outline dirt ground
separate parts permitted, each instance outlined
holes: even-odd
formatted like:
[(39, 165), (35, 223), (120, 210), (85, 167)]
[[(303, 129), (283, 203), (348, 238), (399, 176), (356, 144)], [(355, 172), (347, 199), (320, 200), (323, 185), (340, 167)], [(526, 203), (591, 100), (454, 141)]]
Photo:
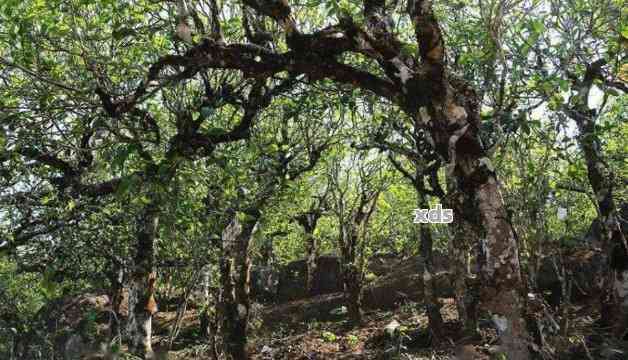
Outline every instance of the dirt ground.
[[(320, 297), (262, 308), (258, 317), (267, 317), (265, 321), (253, 321), (258, 327), (253, 326), (249, 346), (252, 359), (258, 360), (277, 359), (427, 359), (431, 360), (450, 359), (500, 359), (494, 355), (499, 349), (496, 343), (496, 334), (489, 321), (481, 320), (479, 336), (473, 339), (463, 338), (454, 302), (449, 298), (441, 299), (443, 306), (441, 310), (445, 324), (445, 335), (437, 342), (430, 337), (427, 327), (427, 319), (422, 306), (415, 302), (407, 302), (392, 310), (372, 310), (365, 312), (365, 322), (360, 327), (349, 327), (342, 315), (322, 320), (312, 319), (298, 323), (287, 323), (282, 326), (271, 326), (269, 314), (283, 313), (282, 322), (289, 310), (318, 312), (308, 308), (322, 306), (327, 309), (340, 298), (341, 294), (331, 294)], [(582, 304), (569, 307), (567, 321), (557, 318), (560, 325), (567, 324), (567, 332), (548, 335), (546, 347), (535, 353), (538, 359), (604, 359), (613, 360), (625, 359), (628, 344), (609, 341), (603, 329), (596, 328), (595, 321), (599, 316), (590, 304)], [(180, 337), (169, 354), (169, 359), (195, 359), (204, 358), (207, 349), (201, 338), (195, 336), (199, 320), (192, 313), (185, 316)], [(386, 340), (385, 327), (393, 321), (398, 322), (402, 333), (399, 356), (395, 358), (395, 347)], [(156, 320), (156, 348), (160, 347), (159, 342), (165, 340), (167, 335), (159, 331), (173, 321), (174, 314), (159, 314)]]

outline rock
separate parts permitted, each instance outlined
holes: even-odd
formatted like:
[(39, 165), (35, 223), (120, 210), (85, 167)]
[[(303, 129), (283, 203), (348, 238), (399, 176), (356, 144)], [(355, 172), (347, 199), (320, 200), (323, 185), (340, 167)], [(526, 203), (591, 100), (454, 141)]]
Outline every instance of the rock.
[[(421, 257), (417, 256), (400, 260), (390, 273), (379, 277), (372, 283), (365, 286), (363, 290), (363, 308), (387, 310), (394, 309), (400, 304), (407, 301), (419, 302), (423, 300), (422, 276), (423, 262)], [(340, 288), (334, 293), (321, 295), (309, 298), (284, 303), (271, 307), (264, 315), (264, 322), (267, 327), (272, 328), (280, 323), (285, 324), (299, 323), (313, 319), (320, 321), (334, 320), (330, 312), (344, 305), (344, 296)], [(450, 280), (451, 274), (447, 271), (435, 267), (434, 281), (437, 288), (436, 294), (441, 297), (453, 297), (453, 291)]]
[(480, 354), (475, 348), (473, 345), (463, 345), (458, 347), (457, 347), (455, 351), (456, 356), (455, 359), (458, 360), (474, 360), (482, 358)]
[(311, 294), (306, 294), (305, 286), (307, 269), (305, 260), (300, 260), (292, 262), (284, 266), (280, 271), (276, 301), (281, 302), (292, 301), (310, 296), (314, 296), (338, 292), (343, 290), (340, 266), (340, 262), (338, 258), (334, 256), (322, 256), (317, 259), (317, 267), (314, 276)]
[(393, 320), (385, 326), (384, 330), (386, 334), (389, 338), (393, 338), (396, 337), (396, 334), (400, 326), (400, 324), (397, 320)]
[(77, 334), (72, 334), (65, 343), (64, 348), (64, 358), (69, 360), (72, 359), (79, 359), (84, 352), (87, 345), (83, 340), (81, 336)]
[(400, 355), (401, 350), (406, 347), (403, 346), (404, 337), (401, 332), (401, 325), (397, 320), (393, 320), (387, 324), (384, 329), (384, 349), (385, 359), (397, 359)]
[(262, 359), (274, 359), (275, 350), (270, 347), (266, 345), (264, 345), (261, 350), (260, 353), (262, 357)]
[(276, 299), (279, 281), (279, 271), (270, 266), (252, 266), (250, 272), (250, 292), (251, 296), (255, 301), (263, 303), (273, 301)]
[(43, 329), (52, 340), (54, 354), (60, 354), (65, 359), (79, 359), (89, 354), (100, 353), (103, 341), (106, 341), (108, 334), (106, 329), (109, 318), (109, 296), (102, 294), (89, 293), (76, 296), (70, 296), (58, 299), (47, 304), (38, 312), (37, 321), (43, 323)]
[[(601, 251), (596, 249), (582, 248), (575, 249), (566, 254), (563, 259), (568, 281), (572, 281), (572, 288), (570, 300), (576, 302), (586, 298), (600, 294), (601, 290), (601, 285), (600, 281), (603, 273), (603, 257)], [(543, 258), (537, 276), (537, 287), (540, 292), (549, 292), (547, 299), (548, 303), (554, 307), (559, 306), (562, 301), (562, 283), (560, 277), (561, 266), (559, 257), (555, 255), (551, 255)]]
[[(322, 256), (317, 259), (317, 264), (311, 294), (307, 294), (305, 289), (306, 275), (306, 260), (293, 261), (276, 270), (265, 267), (252, 267), (251, 274), (251, 295), (254, 301), (283, 303), (320, 295), (330, 294), (343, 291), (342, 277), (339, 258), (335, 256)], [(383, 293), (376, 290), (374, 294), (365, 294), (372, 303), (383, 303), (388, 307), (408, 299), (416, 299), (418, 294), (422, 295), (422, 286), (416, 287), (416, 274), (423, 273), (423, 259), (419, 256), (404, 259), (390, 254), (380, 254), (370, 259), (367, 268), (367, 274), (373, 274), (368, 282), (373, 284), (374, 288), (382, 289)], [(449, 297), (453, 296), (448, 270), (449, 262), (444, 254), (434, 252), (433, 267), (437, 290), (437, 295), (441, 297)]]
[(386, 275), (387, 274), (398, 265), (402, 258), (399, 254), (385, 253), (379, 253), (374, 255), (369, 259), (368, 267), (368, 272), (378, 276)]
[(341, 316), (339, 315), (344, 315), (348, 313), (347, 307), (346, 306), (342, 306), (331, 310), (330, 313), (332, 315)]
[(493, 345), (488, 348), (488, 353), (492, 355), (496, 355), (503, 354), (504, 352), (503, 348), (501, 346), (497, 345)]
[[(363, 303), (366, 307), (370, 308), (391, 309), (406, 301), (421, 301), (423, 298), (423, 282), (422, 278), (424, 262), (422, 257), (416, 256), (398, 262), (397, 266), (384, 276), (381, 276), (364, 289), (363, 299)], [(444, 266), (447, 264), (443, 261), (435, 261), (433, 269), (433, 279), (436, 289), (436, 295), (439, 297), (453, 297), (453, 288), (451, 284), (450, 273)]]

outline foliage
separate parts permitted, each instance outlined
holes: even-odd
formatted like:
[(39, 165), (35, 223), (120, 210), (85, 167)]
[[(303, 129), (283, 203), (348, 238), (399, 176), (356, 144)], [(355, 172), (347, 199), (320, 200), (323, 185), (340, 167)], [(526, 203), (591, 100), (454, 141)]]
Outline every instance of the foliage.
[[(289, 71), (274, 72), (265, 58), (297, 53), (281, 25), (267, 16), (250, 16), (241, 3), (219, 1), (223, 44), (247, 44), (258, 51), (251, 60), (245, 52), (237, 60), (248, 61), (255, 71), (182, 62), (211, 36), (210, 2), (189, 2), (203, 25), (188, 44), (177, 36), (177, 1), (6, 1), (0, 3), (0, 358), (11, 351), (11, 342), (35, 329), (38, 310), (62, 296), (112, 288), (119, 270), (127, 277), (134, 271), (142, 212), (155, 203), (160, 214), (152, 264), (157, 269), (157, 302), (172, 304), (197, 285), (198, 273), (208, 270), (212, 292), (218, 292), (223, 231), (233, 213), (257, 222), (246, 253), (254, 264), (284, 265), (307, 256), (306, 234), (293, 218), (311, 207), (319, 195), (331, 190), (333, 205), (324, 211), (313, 234), (319, 241), (319, 254), (341, 255), (343, 224), (364, 192), (377, 192), (376, 210), (364, 228), (357, 261), (365, 268), (372, 255), (414, 256), (420, 252), (420, 235), (411, 213), (425, 196), (430, 207), (451, 200), (453, 175), (441, 148), (437, 149), (421, 114), (413, 120), (404, 106), (335, 75), (299, 72), (294, 62)], [(435, 1), (434, 9), (445, 38), (447, 66), (454, 81), (463, 81), (477, 92), (481, 144), (498, 174), (510, 224), (515, 231), (524, 270), (532, 270), (536, 260), (556, 248), (579, 247), (600, 211), (581, 144), (589, 137), (598, 137), (604, 162), (612, 176), (613, 198), (618, 207), (627, 203), (628, 106), (627, 79), (628, 10), (622, 0), (563, 1), (557, 0)], [(369, 23), (360, 1), (289, 1), (295, 21), (305, 35), (321, 29)], [(319, 55), (304, 48), (300, 57), (289, 59), (329, 65), (327, 61), (397, 84), (384, 58), (373, 57), (370, 49)], [(418, 63), (419, 42), (404, 2), (388, 1), (385, 23), (399, 40), (400, 54)], [(446, 253), (453, 233), (447, 226), (430, 226), (435, 249)], [(594, 61), (603, 64), (583, 105), (579, 85)], [(569, 114), (584, 105), (595, 125), (586, 135)], [(253, 44), (250, 29), (274, 40), (273, 44)], [(326, 342), (338, 341), (334, 333), (321, 333)], [(567, 209), (567, 219), (558, 219), (558, 209)]]

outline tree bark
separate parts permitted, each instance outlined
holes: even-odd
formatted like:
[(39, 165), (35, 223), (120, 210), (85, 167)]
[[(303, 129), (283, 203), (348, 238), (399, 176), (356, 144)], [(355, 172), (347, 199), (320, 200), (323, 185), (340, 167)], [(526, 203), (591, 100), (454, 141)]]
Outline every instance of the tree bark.
[(357, 235), (352, 224), (344, 224), (340, 226), (343, 227), (341, 236), (342, 240), (341, 249), (341, 261), (342, 277), (345, 296), (345, 303), (347, 307), (348, 315), (350, 320), (354, 325), (358, 325), (362, 323), (362, 316), (361, 303), (362, 297), (361, 290), (362, 286), (361, 281), (361, 273), (356, 264), (356, 255)]
[(517, 243), (508, 220), (496, 175), (479, 138), (479, 102), (474, 91), (461, 81), (449, 79), (433, 90), (442, 92), (429, 101), (428, 107), (418, 109), (425, 121), (436, 150), (448, 163), (446, 170), (456, 181), (455, 188), (469, 198), (463, 204), (466, 208), (458, 214), (463, 218), (453, 220), (461, 221), (483, 230), (485, 237), (479, 258), (480, 262), (480, 279), (482, 283), (480, 298), (482, 308), (490, 313), (498, 329), (502, 347), (511, 359), (529, 359), (529, 353), (524, 341), (528, 336), (522, 320), (523, 303), (520, 294), (522, 282), (521, 278)]
[(458, 316), (463, 326), (465, 335), (469, 336), (473, 336), (477, 334), (477, 295), (475, 289), (471, 289), (468, 283), (469, 276), (467, 262), (467, 255), (471, 250), (470, 242), (468, 238), (473, 234), (463, 223), (459, 222), (453, 225), (453, 237), (449, 244), (449, 250), (452, 269), (452, 283)]
[(246, 215), (242, 216), (236, 214), (223, 232), (222, 236), (223, 250), (223, 255), (220, 261), (220, 279), (221, 285), (219, 301), (219, 323), (218, 334), (223, 352), (228, 360), (243, 360), (248, 359), (247, 347), (247, 338), (250, 303), (249, 295), (250, 279), (249, 275), (250, 261), (248, 254), (250, 239), (257, 222), (257, 217)]
[[(421, 254), (424, 259), (422, 279), (423, 281), (425, 305), (428, 318), (428, 327), (434, 340), (437, 342), (441, 339), (443, 328), (443, 320), (440, 310), (442, 306), (436, 294), (436, 290), (434, 282), (433, 255), (433, 241), (431, 231), (429, 227), (431, 224), (419, 223), (420, 246)], [(415, 182), (419, 208), (424, 209), (430, 208), (426, 197), (423, 185), (424, 179), (422, 174), (417, 174)]]
[(579, 130), (578, 138), (586, 163), (588, 180), (594, 192), (597, 202), (600, 225), (602, 229), (601, 233), (601, 242), (607, 269), (604, 281), (601, 307), (602, 323), (612, 328), (615, 336), (622, 338), (626, 335), (628, 327), (628, 267), (628, 248), (625, 237), (622, 231), (617, 208), (613, 196), (613, 181), (614, 175), (603, 159), (601, 141), (596, 131), (595, 112), (590, 110), (587, 105), (590, 91), (594, 80), (600, 76), (601, 67), (605, 64), (603, 59), (587, 66), (587, 70), (582, 81), (576, 83), (577, 94), (573, 100), (573, 106), (565, 108), (566, 114), (576, 122)]
[[(312, 295), (314, 290), (313, 287), (315, 274), (317, 265), (316, 261), (318, 256), (318, 242), (314, 234), (318, 220), (322, 216), (322, 212), (320, 209), (312, 208), (307, 212), (296, 217), (295, 218), (298, 223), (303, 227), (306, 238), (306, 293)], [(320, 203), (319, 206), (323, 206)]]
[(307, 294), (314, 295), (314, 279), (317, 268), (318, 247), (318, 243), (316, 238), (313, 233), (307, 233), (307, 242), (306, 249), (307, 253), (306, 264), (306, 288)]
[(362, 306), (362, 289), (361, 272), (355, 264), (349, 264), (344, 267), (345, 290), (347, 298), (347, 309), (349, 318), (352, 324), (357, 325), (362, 324), (363, 319)]
[(477, 305), (479, 301), (477, 284), (473, 281), (469, 267), (469, 260), (473, 248), (472, 244), (477, 243), (478, 235), (478, 230), (466, 222), (464, 212), (466, 208), (473, 207), (468, 205), (469, 197), (457, 189), (454, 181), (448, 181), (449, 193), (447, 201), (449, 207), (453, 209), (455, 221), (450, 226), (452, 237), (448, 247), (450, 257), (452, 274), (451, 280), (454, 292), (459, 321), (462, 323), (465, 335), (472, 337), (476, 335), (478, 323)]
[(114, 263), (109, 275), (110, 285), (110, 300), (112, 316), (110, 323), (110, 339), (120, 335), (120, 322), (122, 318), (121, 309), (121, 305), (123, 300), (124, 290), (124, 272), (123, 265), (118, 263)]
[(482, 256), (481, 280), (483, 285), (481, 292), (482, 306), (490, 312), (497, 329), (504, 348), (512, 359), (523, 359), (529, 356), (526, 343), (524, 341), (526, 332), (523, 321), (522, 302), (520, 294), (521, 280), (517, 246), (509, 224), (506, 220), (506, 216), (501, 195), (499, 191), (496, 178), (492, 176), (476, 190), (476, 199), (487, 234)]
[(134, 354), (144, 359), (150, 359), (154, 357), (152, 349), (152, 316), (157, 310), (157, 305), (154, 298), (156, 275), (154, 271), (155, 248), (154, 247), (158, 229), (159, 215), (159, 204), (153, 199), (145, 205), (139, 217), (136, 250), (134, 261), (134, 268), (130, 278), (129, 301), (129, 315), (127, 329), (130, 339), (129, 349)]

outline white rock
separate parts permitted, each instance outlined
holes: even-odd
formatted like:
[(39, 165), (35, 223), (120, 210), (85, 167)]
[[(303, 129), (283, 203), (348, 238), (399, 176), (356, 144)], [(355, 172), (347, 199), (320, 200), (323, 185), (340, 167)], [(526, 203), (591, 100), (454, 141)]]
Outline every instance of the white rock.
[(392, 337), (400, 326), (399, 322), (395, 320), (392, 320), (391, 322), (386, 325), (385, 330), (388, 336)]
[(330, 314), (335, 315), (343, 315), (347, 313), (348, 311), (347, 307), (345, 306), (341, 306), (341, 307), (334, 309), (330, 311)]

